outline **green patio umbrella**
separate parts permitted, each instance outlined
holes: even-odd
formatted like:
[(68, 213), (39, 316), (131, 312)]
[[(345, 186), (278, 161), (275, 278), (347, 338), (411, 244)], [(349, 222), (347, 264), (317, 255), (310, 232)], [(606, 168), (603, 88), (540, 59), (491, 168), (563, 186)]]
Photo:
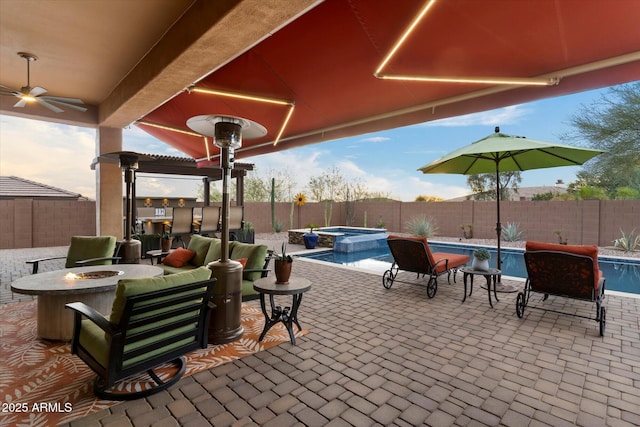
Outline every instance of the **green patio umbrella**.
[[(581, 165), (588, 160), (604, 151), (576, 147), (534, 140), (525, 137), (502, 134), (497, 126), (495, 133), (450, 153), (418, 169), (424, 173), (435, 174), (443, 173), (468, 175), (495, 172), (498, 178), (499, 172), (510, 171), (518, 171), (565, 166), (572, 166)], [(502, 227), (500, 221), (500, 181), (496, 178), (497, 220), (496, 226), (497, 240), (497, 268), (501, 269), (500, 248), (501, 235)]]

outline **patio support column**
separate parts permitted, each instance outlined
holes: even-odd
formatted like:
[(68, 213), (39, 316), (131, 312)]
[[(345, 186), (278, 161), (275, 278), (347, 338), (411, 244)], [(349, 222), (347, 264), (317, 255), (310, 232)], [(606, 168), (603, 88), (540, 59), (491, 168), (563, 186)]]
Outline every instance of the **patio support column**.
[[(113, 235), (119, 240), (123, 238), (123, 197), (122, 193), (123, 183), (122, 172), (117, 162), (112, 163), (100, 162), (96, 164), (96, 215), (97, 235)], [(96, 151), (96, 156), (111, 152), (122, 151), (122, 129), (118, 128), (103, 127), (99, 127), (97, 132)]]
[(204, 206), (210, 206), (210, 177), (206, 177), (202, 179), (203, 183), (203, 189), (204, 195), (203, 193)]
[(246, 171), (238, 171), (238, 173), (236, 176), (236, 206), (244, 206), (244, 176), (246, 175)]

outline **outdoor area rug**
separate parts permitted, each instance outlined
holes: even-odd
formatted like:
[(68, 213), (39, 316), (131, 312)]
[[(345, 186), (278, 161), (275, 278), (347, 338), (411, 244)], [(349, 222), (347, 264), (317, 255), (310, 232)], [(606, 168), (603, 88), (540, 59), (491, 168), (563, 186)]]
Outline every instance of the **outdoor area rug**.
[[(0, 360), (2, 364), (0, 371), (0, 426), (26, 425), (35, 426), (48, 426), (72, 420), (119, 403), (114, 401), (98, 400), (93, 393), (93, 382), (96, 374), (76, 356), (70, 354), (70, 343), (44, 341), (37, 338), (36, 314), (36, 301), (0, 305)], [(211, 345), (206, 349), (201, 349), (188, 354), (185, 376), (211, 368), (269, 348), (289, 340), (289, 335), (281, 322), (272, 328), (262, 342), (257, 341), (264, 325), (264, 316), (259, 309), (243, 303), (241, 317), (244, 333), (242, 339), (223, 345)], [(143, 374), (136, 378), (130, 378), (118, 385), (124, 389), (142, 389), (147, 387), (148, 376)], [(175, 367), (169, 363), (158, 370), (161, 378), (169, 376)], [(297, 337), (308, 331), (298, 332), (295, 327)]]

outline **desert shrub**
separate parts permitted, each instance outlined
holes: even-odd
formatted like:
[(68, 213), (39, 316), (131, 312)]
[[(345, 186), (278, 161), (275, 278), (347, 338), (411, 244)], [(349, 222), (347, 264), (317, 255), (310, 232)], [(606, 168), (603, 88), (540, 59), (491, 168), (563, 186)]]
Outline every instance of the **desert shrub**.
[(415, 236), (422, 237), (430, 237), (436, 234), (437, 230), (437, 227), (433, 218), (427, 217), (425, 215), (421, 215), (416, 217), (412, 217), (405, 225), (406, 230), (411, 234)]
[(515, 223), (508, 223), (507, 225), (502, 227), (502, 231), (501, 236), (502, 236), (502, 240), (511, 242), (516, 241), (522, 240), (522, 231), (519, 230), (519, 224)]

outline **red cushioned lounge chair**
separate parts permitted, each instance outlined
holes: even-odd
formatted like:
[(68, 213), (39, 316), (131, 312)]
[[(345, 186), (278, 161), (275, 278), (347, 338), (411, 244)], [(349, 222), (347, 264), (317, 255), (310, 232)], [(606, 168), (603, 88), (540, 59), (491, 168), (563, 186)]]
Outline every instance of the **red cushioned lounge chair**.
[(597, 305), (595, 318), (532, 306), (531, 307), (585, 318), (599, 322), (600, 336), (604, 335), (606, 320), (606, 310), (603, 305), (605, 284), (605, 280), (598, 266), (598, 246), (564, 245), (536, 242), (527, 242), (524, 257), (527, 270), (527, 277), (524, 290), (517, 295), (516, 312), (519, 318), (523, 317), (525, 307), (529, 304), (530, 297), (532, 292), (544, 294), (543, 302), (550, 295), (593, 302)]
[[(455, 283), (455, 274), (458, 268), (468, 263), (470, 258), (466, 255), (436, 252), (432, 253), (429, 248), (426, 238), (409, 237), (389, 236), (387, 242), (394, 260), (391, 268), (384, 273), (382, 281), (385, 288), (390, 289), (396, 279), (399, 270), (410, 272), (417, 273), (418, 277), (428, 275), (429, 277), (427, 284), (427, 296), (432, 299), (435, 295), (437, 290), (437, 277), (446, 273), (448, 282), (450, 283), (450, 276), (452, 271)], [(403, 283), (413, 283), (399, 281)]]

